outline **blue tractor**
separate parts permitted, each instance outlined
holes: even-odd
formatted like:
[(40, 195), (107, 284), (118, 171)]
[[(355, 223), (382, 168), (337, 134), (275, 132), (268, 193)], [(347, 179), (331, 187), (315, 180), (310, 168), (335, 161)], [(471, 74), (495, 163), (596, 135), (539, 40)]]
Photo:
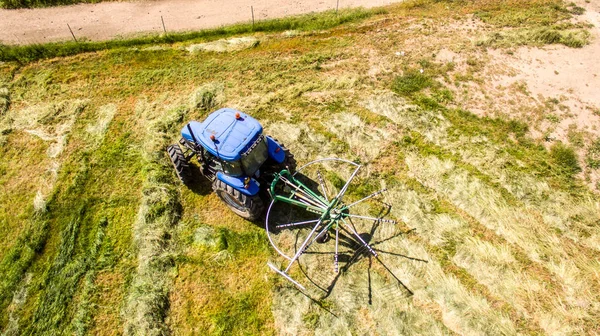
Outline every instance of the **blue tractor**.
[(184, 184), (189, 185), (193, 178), (192, 169), (189, 162), (195, 155), (199, 164), (201, 174), (212, 182), (212, 188), (221, 200), (236, 214), (248, 220), (255, 220), (262, 216), (269, 186), (275, 175), (284, 169), (294, 173), (296, 166), (296, 162), (292, 154), (275, 139), (262, 133), (263, 128), (257, 120), (242, 112), (229, 108), (222, 108), (212, 113), (202, 122), (192, 121), (185, 125), (181, 131), (182, 137), (178, 144), (168, 146), (167, 151), (178, 177)]

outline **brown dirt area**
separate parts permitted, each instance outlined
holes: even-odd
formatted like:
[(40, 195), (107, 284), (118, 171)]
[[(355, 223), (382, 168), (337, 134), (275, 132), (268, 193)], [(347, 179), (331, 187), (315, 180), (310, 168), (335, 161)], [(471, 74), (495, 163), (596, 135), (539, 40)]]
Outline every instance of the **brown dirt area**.
[[(163, 18), (167, 32), (196, 30), (243, 22), (252, 21), (251, 5), (253, 7), (255, 20), (261, 20), (335, 9), (337, 0), (285, 0), (279, 1), (257, 0), (243, 0), (229, 1), (207, 0), (192, 1), (186, 0), (163, 0), (159, 1), (108, 2), (93, 4), (82, 4), (47, 8), (8, 10), (0, 8), (0, 42), (7, 44), (29, 44), (73, 39), (66, 24), (70, 25), (77, 39), (104, 40), (144, 33), (163, 33), (161, 18)], [(341, 0), (338, 8), (359, 7), (369, 8), (386, 5), (401, 1), (395, 0)]]
[[(580, 158), (580, 164), (584, 169), (580, 176), (594, 189), (600, 180), (600, 175), (597, 170), (586, 169), (583, 160), (589, 144), (600, 137), (600, 97), (597, 92), (600, 85), (600, 64), (597, 60), (600, 53), (600, 3), (581, 0), (575, 4), (586, 9), (585, 13), (574, 18), (573, 23), (590, 23), (591, 43), (581, 48), (571, 48), (557, 44), (540, 47), (527, 46), (504, 49), (475, 49), (454, 43), (440, 43), (440, 48), (436, 54), (436, 61), (442, 63), (454, 62), (456, 74), (464, 73), (475, 68), (475, 76), (478, 80), (459, 83), (448, 83), (458, 99), (456, 105), (478, 115), (491, 117), (506, 116), (527, 122), (532, 136), (537, 139), (545, 139), (545, 144), (548, 148), (558, 141), (571, 145), (577, 150)], [(461, 33), (480, 32), (484, 30), (480, 21), (473, 19), (449, 24), (448, 30)], [(573, 134), (582, 135), (584, 144), (575, 144), (571, 138)], [(474, 33), (471, 44), (482, 35)]]

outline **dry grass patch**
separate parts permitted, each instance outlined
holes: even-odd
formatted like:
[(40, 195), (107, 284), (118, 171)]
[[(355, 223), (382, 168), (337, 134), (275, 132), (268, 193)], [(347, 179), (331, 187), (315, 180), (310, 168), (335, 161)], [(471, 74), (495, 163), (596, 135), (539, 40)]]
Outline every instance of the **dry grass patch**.
[(196, 44), (191, 45), (186, 48), (190, 53), (195, 53), (203, 51), (214, 52), (228, 52), (241, 50), (255, 47), (259, 45), (260, 41), (253, 37), (242, 37), (236, 38), (224, 39), (206, 43)]
[(380, 128), (373, 125), (367, 125), (359, 116), (349, 113), (339, 113), (333, 115), (329, 120), (325, 121), (329, 131), (337, 137), (342, 139), (350, 147), (350, 152), (346, 152), (345, 155), (350, 155), (359, 159), (360, 162), (370, 162), (378, 156), (381, 150), (389, 144), (397, 133), (394, 129), (387, 128)]

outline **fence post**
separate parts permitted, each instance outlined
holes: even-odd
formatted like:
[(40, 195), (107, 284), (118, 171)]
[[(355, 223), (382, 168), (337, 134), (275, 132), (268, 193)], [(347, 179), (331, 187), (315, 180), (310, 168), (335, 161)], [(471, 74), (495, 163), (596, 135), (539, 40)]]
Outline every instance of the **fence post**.
[(252, 20), (252, 27), (254, 28), (255, 21), (254, 16), (253, 6), (251, 6)]
[(336, 13), (338, 13), (339, 4), (339, 0), (337, 0), (336, 3)]
[(162, 14), (161, 16), (161, 20), (163, 28), (164, 33), (166, 34), (166, 30), (164, 20)]
[(75, 42), (77, 42), (77, 40), (69, 24), (67, 23), (68, 28)]

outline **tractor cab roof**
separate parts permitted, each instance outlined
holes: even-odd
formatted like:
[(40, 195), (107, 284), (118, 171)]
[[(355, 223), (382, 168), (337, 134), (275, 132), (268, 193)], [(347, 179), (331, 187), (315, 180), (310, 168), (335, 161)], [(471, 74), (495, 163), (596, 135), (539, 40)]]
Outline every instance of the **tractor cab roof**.
[[(255, 119), (242, 112), (229, 108), (222, 108), (212, 113), (202, 122), (193, 121), (184, 126), (181, 132), (183, 137), (187, 140), (193, 142), (197, 142), (213, 155), (220, 157), (223, 161), (235, 161), (240, 159), (242, 154), (250, 147), (262, 132), (262, 125)], [(210, 137), (214, 135), (214, 140)]]

